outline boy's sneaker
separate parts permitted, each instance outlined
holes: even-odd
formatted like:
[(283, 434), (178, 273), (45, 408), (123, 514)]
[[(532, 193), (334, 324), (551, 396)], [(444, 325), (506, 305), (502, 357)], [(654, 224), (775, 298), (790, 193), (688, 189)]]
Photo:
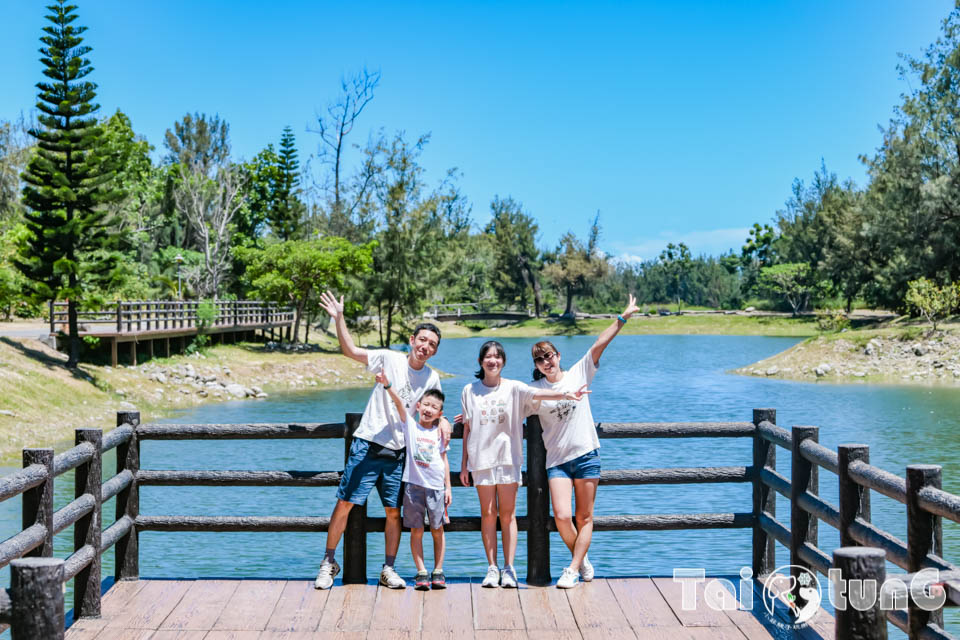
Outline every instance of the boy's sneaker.
[(587, 556), (585, 555), (581, 563), (579, 572), (581, 581), (588, 582), (593, 580), (595, 575), (594, 566), (590, 562)]
[(397, 573), (394, 568), (386, 565), (383, 565), (379, 580), (380, 584), (392, 589), (402, 589), (406, 587), (406, 582)]
[(415, 577), (415, 590), (428, 590), (430, 587), (430, 581), (428, 573), (424, 570), (418, 572)]
[(557, 588), (564, 589), (568, 589), (576, 587), (578, 585), (579, 579), (578, 572), (568, 567), (564, 568), (561, 576), (557, 582)]
[(325, 590), (331, 588), (334, 582), (334, 578), (340, 571), (340, 567), (335, 561), (331, 563), (325, 560), (323, 561), (320, 566), (318, 574), (314, 585), (316, 589), (321, 589)]
[(435, 569), (432, 573), (432, 585), (433, 589), (446, 589), (445, 576), (443, 571), (439, 569)]
[(494, 588), (499, 586), (500, 574), (499, 568), (495, 565), (490, 565), (481, 586), (489, 588)]
[(504, 568), (500, 575), (500, 586), (504, 588), (517, 588), (517, 578), (515, 570), (512, 566), (509, 566)]

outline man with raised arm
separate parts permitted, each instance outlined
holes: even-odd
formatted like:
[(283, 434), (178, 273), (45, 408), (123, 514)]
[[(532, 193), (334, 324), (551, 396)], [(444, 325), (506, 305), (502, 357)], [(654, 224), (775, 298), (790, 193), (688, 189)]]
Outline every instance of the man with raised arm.
[[(337, 503), (330, 519), (324, 556), (315, 583), (317, 589), (329, 589), (340, 569), (335, 559), (335, 552), (346, 526), (349, 513), (353, 505), (363, 505), (375, 485), (386, 513), (385, 538), (385, 560), (380, 576), (380, 584), (397, 590), (407, 585), (394, 569), (401, 533), (401, 486), (405, 457), (405, 425), (383, 385), (378, 383), (371, 394), (359, 426), (354, 434), (348, 458), (337, 494)], [(410, 339), (410, 349), (408, 355), (388, 349), (362, 349), (355, 345), (348, 331), (343, 313), (343, 296), (339, 300), (329, 290), (321, 295), (321, 305), (334, 321), (342, 354), (365, 365), (370, 373), (384, 372), (410, 414), (427, 389), (440, 389), (439, 375), (424, 363), (436, 353), (441, 337), (440, 331), (434, 324), (424, 323), (417, 325)], [(442, 416), (440, 427), (449, 434), (451, 427)]]

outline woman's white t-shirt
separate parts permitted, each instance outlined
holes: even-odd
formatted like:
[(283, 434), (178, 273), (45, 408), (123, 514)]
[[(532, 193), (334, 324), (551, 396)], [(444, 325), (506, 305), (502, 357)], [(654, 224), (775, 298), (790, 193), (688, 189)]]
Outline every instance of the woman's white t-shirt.
[(405, 466), (402, 477), (403, 482), (437, 490), (444, 490), (446, 469), (441, 455), (447, 450), (447, 445), (444, 441), (439, 426), (425, 428), (415, 421), (412, 415), (408, 414), (405, 429), (405, 434), (407, 450)]
[(536, 389), (524, 383), (508, 379), (501, 379), (499, 386), (487, 387), (481, 379), (463, 388), (461, 402), (463, 415), (470, 428), (467, 443), (468, 471), (476, 471), (488, 469), (503, 465), (512, 465), (519, 469), (523, 463), (522, 444), (522, 425)]
[[(600, 447), (588, 395), (584, 395), (579, 401), (565, 400), (543, 400), (532, 413), (538, 415), (542, 427), (544, 444), (546, 449), (546, 468), (557, 466)], [(533, 387), (560, 392), (575, 392), (585, 385), (591, 384), (597, 369), (589, 350), (570, 370), (565, 371), (560, 381), (552, 385), (545, 377), (533, 382)]]
[[(396, 392), (402, 400), (408, 416), (416, 411), (416, 404), (427, 389), (441, 389), (438, 373), (425, 365), (419, 371), (410, 367), (407, 355), (400, 352), (387, 349), (368, 350), (368, 372), (377, 373), (382, 369)], [(360, 424), (353, 437), (369, 441), (394, 450), (401, 450), (405, 447), (404, 425), (388, 392), (378, 383), (371, 394), (361, 420)]]

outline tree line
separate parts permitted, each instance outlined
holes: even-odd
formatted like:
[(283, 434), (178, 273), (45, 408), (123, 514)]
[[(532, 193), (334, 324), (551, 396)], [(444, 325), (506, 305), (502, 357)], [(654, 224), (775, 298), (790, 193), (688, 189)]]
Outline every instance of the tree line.
[(75, 6), (53, 3), (41, 39), (43, 72), (34, 119), (0, 120), (0, 309), (4, 315), (39, 316), (47, 299), (70, 300), (70, 335), (76, 335), (76, 310), (118, 299), (259, 298), (294, 305), (298, 327), (319, 317), (318, 293), (328, 287), (345, 292), (349, 317), (375, 331), (384, 345), (404, 335), (408, 323), (434, 302), (491, 302), (511, 308), (531, 308), (535, 314), (615, 311), (631, 291), (641, 304), (738, 308), (753, 302), (800, 312), (816, 305), (864, 303), (901, 310), (911, 306), (911, 284), (924, 279), (934, 290), (960, 280), (960, 135), (957, 130), (960, 12), (951, 12), (937, 41), (919, 58), (906, 58), (900, 72), (916, 85), (897, 108), (875, 153), (863, 156), (870, 180), (862, 188), (820, 167), (809, 183), (795, 180), (789, 199), (770, 224), (754, 224), (741, 250), (717, 256), (693, 256), (685, 244), (668, 244), (659, 255), (640, 262), (615, 259), (601, 251), (601, 214), (585, 217), (583, 228), (563, 235), (555, 247), (540, 246), (537, 218), (512, 196), (497, 197), (489, 204), (489, 222), (477, 225), (454, 168), (436, 182), (427, 181), (423, 158), (431, 137), (376, 129), (364, 143), (354, 131), (379, 87), (380, 72), (366, 70), (344, 77), (333, 99), (306, 129), (320, 150), (301, 163), (294, 130), (289, 126), (249, 161), (232, 154), (229, 124), (215, 114), (187, 113), (166, 131), (159, 156), (122, 110), (100, 116), (92, 67)]

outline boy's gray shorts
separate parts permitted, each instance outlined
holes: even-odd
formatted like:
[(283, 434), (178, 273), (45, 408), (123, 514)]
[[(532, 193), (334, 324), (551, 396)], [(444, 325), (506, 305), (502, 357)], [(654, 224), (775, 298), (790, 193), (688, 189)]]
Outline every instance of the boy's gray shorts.
[(417, 485), (406, 483), (404, 487), (403, 504), (403, 525), (409, 528), (424, 528), (427, 518), (430, 529), (436, 529), (442, 527), (447, 520), (445, 516), (444, 490), (427, 488)]

